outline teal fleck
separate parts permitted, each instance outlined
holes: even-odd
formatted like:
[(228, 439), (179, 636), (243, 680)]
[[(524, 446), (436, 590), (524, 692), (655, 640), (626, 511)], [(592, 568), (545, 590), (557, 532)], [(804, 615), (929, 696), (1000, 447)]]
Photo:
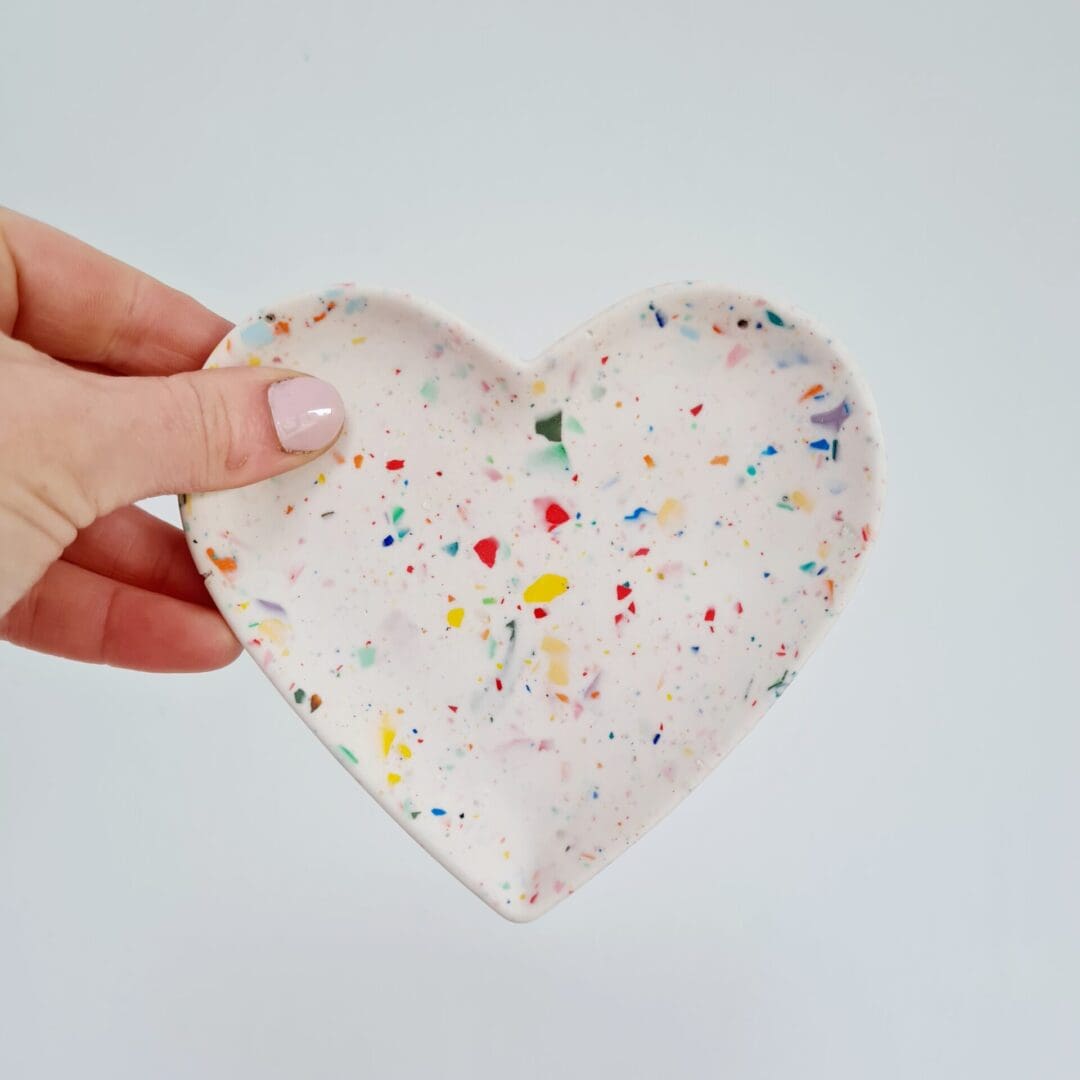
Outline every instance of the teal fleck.
[(305, 701), (306, 697), (306, 692), (302, 689), (297, 689), (294, 694), (294, 700), (297, 704), (301, 704)]
[(774, 325), (782, 328), (785, 324), (781, 317), (771, 310), (767, 309), (765, 313), (769, 321)]
[(362, 668), (369, 668), (374, 664), (376, 655), (376, 650), (374, 646), (366, 646), (359, 648), (356, 652), (357, 660)]
[(451, 556), (456, 556), (460, 547), (459, 541), (454, 541), (444, 546), (444, 551)]
[(353, 764), (358, 764), (358, 759), (354, 753), (347, 747), (339, 744), (338, 749), (342, 755), (346, 758)]
[(420, 395), (428, 402), (433, 403), (438, 399), (438, 383), (433, 377), (424, 383), (420, 390)]

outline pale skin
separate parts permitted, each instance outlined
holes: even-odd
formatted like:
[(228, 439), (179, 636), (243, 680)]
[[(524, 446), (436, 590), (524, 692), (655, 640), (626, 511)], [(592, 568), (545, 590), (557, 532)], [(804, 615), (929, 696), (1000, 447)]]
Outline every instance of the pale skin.
[(302, 453), (283, 449), (268, 404), (268, 385), (296, 374), (262, 368), (198, 370), (232, 325), (191, 298), (63, 233), (11, 211), (0, 209), (0, 640), (71, 659), (165, 673), (219, 668), (235, 659), (241, 647), (211, 603), (180, 530), (131, 504), (152, 495), (224, 489), (248, 484), (302, 465), (328, 449), (340, 428), (340, 417), (326, 446)]

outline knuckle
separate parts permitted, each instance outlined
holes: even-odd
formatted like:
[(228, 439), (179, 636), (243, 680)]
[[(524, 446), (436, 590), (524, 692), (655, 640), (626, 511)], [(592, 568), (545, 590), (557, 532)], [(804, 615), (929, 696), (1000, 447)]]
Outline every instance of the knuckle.
[(181, 435), (191, 447), (191, 470), (192, 486), (200, 488), (213, 486), (226, 470), (230, 459), (233, 436), (232, 423), (229, 406), (222, 388), (211, 379), (201, 378), (197, 374), (171, 376), (163, 378), (174, 407), (174, 415), (183, 427)]

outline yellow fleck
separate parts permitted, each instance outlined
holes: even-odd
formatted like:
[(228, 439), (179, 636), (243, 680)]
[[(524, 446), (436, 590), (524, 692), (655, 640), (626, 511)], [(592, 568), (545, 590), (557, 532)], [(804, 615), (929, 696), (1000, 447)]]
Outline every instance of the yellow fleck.
[(546, 389), (546, 385), (543, 380), (537, 379), (532, 383), (532, 392), (536, 395), (540, 395), (544, 393)]
[(507, 860), (510, 858), (510, 851), (508, 850), (504, 850), (502, 854), (504, 859)]
[(566, 643), (556, 638), (550, 636), (546, 636), (542, 639), (541, 646), (541, 650), (550, 653), (558, 654), (568, 652), (569, 648)]
[(568, 578), (554, 574), (543, 574), (524, 590), (523, 597), (526, 603), (542, 603), (550, 601), (566, 592), (569, 586)]
[(565, 686), (569, 685), (569, 675), (566, 665), (560, 660), (553, 658), (549, 664), (548, 673), (548, 678), (550, 682), (556, 685)]
[(351, 339), (351, 344), (356, 345), (363, 344), (368, 339), (364, 336), (359, 336)]
[(446, 617), (448, 625), (452, 627), (457, 628), (461, 626), (464, 616), (464, 608), (459, 607), (449, 610)]
[(387, 781), (391, 786), (395, 785), (400, 782), (401, 778), (399, 774), (392, 772), (387, 773)]
[(326, 479), (325, 474), (320, 473), (317, 478), (317, 484), (326, 484)]
[(404, 744), (399, 744), (398, 751), (403, 759), (407, 759), (411, 758), (412, 754), (410, 747)]
[(267, 638), (274, 645), (279, 646), (284, 644), (290, 631), (289, 625), (277, 618), (271, 618), (260, 622), (257, 628), (260, 636)]
[(261, 365), (261, 358), (255, 355), (250, 355), (247, 361), (249, 366), (256, 367)]
[(663, 527), (677, 529), (683, 524), (685, 517), (684, 508), (678, 500), (669, 497), (661, 506), (657, 516), (659, 524)]
[(796, 508), (802, 510), (809, 511), (813, 509), (813, 503), (802, 491), (794, 491), (791, 495), (791, 501)]
[(392, 728), (384, 724), (380, 730), (382, 746), (382, 754), (384, 757), (388, 756), (396, 735), (396, 731)]
[(237, 606), (241, 611), (245, 611), (250, 605), (251, 601), (245, 601), (237, 604)]

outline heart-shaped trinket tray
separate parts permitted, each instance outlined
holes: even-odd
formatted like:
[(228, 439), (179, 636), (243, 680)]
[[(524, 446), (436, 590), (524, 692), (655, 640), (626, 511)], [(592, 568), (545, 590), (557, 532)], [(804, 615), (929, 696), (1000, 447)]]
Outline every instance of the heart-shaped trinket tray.
[(799, 312), (718, 287), (682, 283), (627, 299), (584, 325), (528, 365), (519, 364), (452, 317), (409, 296), (342, 285), (270, 307), (223, 339), (208, 365), (276, 365), (321, 377), (337, 386), (346, 404), (346, 430), (332, 452), (289, 474), (242, 489), (185, 498), (181, 511), (193, 556), (226, 620), (271, 681), (337, 759), (406, 831), (497, 912), (514, 921), (532, 920), (573, 892), (653, 826), (703, 780), (784, 692), (848, 600), (878, 526), (884, 482), (882, 437), (870, 392), (838, 345)]

